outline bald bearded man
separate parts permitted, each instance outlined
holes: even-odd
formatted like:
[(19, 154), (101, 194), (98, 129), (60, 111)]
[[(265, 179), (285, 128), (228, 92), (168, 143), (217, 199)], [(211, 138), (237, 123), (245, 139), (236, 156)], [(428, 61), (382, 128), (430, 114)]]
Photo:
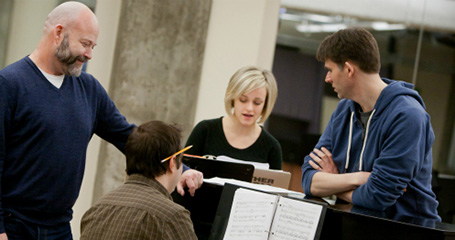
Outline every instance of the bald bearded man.
[[(99, 29), (97, 18), (86, 5), (76, 2), (65, 2), (51, 11), (45, 23), (42, 37), (36, 49), (28, 56), (0, 70), (0, 177), (1, 181), (0, 198), (0, 240), (9, 239), (73, 239), (69, 222), (72, 217), (72, 208), (79, 194), (84, 172), (87, 146), (94, 133), (114, 145), (123, 153), (129, 133), (135, 126), (127, 122), (101, 85), (93, 76), (82, 71), (83, 64), (92, 58), (92, 49), (96, 46)], [(202, 184), (202, 174), (194, 169), (183, 172), (178, 187), (180, 193), (187, 185), (191, 193)]]

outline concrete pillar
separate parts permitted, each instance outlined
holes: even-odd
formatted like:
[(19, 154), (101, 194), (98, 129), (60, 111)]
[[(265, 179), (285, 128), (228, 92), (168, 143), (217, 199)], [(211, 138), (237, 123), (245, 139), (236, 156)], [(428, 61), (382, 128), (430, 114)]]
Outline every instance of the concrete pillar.
[[(122, 1), (115, 53), (113, 60), (113, 65), (109, 93), (121, 113), (125, 115), (129, 121), (138, 125), (149, 120), (159, 120), (178, 123), (187, 131), (191, 130), (193, 122), (199, 83), (201, 72), (211, 4), (211, 0), (188, 1), (184, 0), (177, 1), (159, 0), (137, 0), (133, 1)], [(100, 151), (93, 200), (94, 202), (102, 195), (118, 186), (123, 182), (125, 174), (125, 157), (113, 146), (103, 141)]]

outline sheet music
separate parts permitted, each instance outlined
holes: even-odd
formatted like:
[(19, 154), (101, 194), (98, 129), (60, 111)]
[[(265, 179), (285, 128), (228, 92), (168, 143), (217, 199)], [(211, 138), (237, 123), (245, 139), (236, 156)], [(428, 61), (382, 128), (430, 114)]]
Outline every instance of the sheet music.
[(269, 239), (274, 240), (313, 240), (315, 236), (323, 208), (322, 205), (281, 197), (278, 202), (275, 216), (272, 224), (271, 233)]
[(241, 188), (238, 188), (235, 193), (226, 232), (224, 236), (224, 240), (263, 240), (267, 239), (272, 221), (278, 196)]

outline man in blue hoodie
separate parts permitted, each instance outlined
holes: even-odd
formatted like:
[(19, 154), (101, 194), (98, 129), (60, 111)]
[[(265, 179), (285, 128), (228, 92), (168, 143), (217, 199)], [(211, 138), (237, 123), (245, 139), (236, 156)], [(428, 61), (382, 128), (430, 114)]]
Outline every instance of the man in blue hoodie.
[(379, 74), (380, 66), (380, 57), (377, 43), (371, 33), (364, 29), (351, 28), (338, 31), (324, 39), (317, 50), (317, 60), (325, 62), (327, 73), (325, 82), (330, 83), (341, 100), (331, 117), (329, 123), (312, 153), (306, 156), (302, 168), (302, 185), (306, 195), (321, 197), (334, 195), (357, 206), (384, 211), (391, 217), (414, 217), (440, 221), (437, 211), (438, 203), (431, 187), (432, 169), (432, 146), (435, 137), (422, 99), (409, 83), (381, 78)]

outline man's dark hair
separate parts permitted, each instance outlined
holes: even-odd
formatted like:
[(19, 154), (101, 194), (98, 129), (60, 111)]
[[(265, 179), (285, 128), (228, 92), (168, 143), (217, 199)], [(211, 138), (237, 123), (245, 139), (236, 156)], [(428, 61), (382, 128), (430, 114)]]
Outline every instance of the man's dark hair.
[(358, 65), (361, 70), (367, 73), (379, 73), (380, 67), (381, 67), (379, 49), (376, 40), (370, 32), (361, 28), (346, 28), (330, 35), (323, 40), (318, 49), (316, 56), (317, 60), (323, 62), (329, 59), (338, 65), (342, 69), (345, 62), (349, 60)]
[[(174, 154), (180, 150), (181, 130), (175, 125), (171, 125), (158, 121), (149, 121), (133, 129), (127, 140), (125, 151), (127, 165), (126, 170), (127, 174), (130, 175), (135, 173), (144, 175), (145, 177), (152, 178), (165, 174), (169, 166), (170, 159), (162, 164), (160, 161)], [(178, 169), (180, 167), (182, 156), (177, 156), (176, 161)]]

